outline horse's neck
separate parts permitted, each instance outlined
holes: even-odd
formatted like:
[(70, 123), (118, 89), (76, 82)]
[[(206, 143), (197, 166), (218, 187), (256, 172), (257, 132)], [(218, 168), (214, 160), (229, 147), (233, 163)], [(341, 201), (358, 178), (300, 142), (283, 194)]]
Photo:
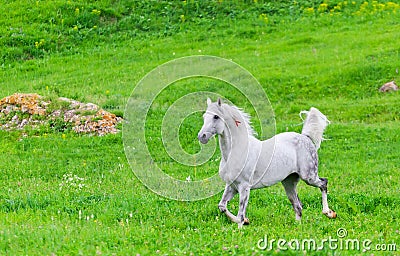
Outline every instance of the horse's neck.
[(222, 157), (223, 160), (226, 161), (229, 155), (231, 148), (231, 142), (229, 138), (229, 136), (220, 135), (219, 138), (220, 149)]
[(238, 127), (234, 126), (229, 128), (227, 127), (226, 126), (223, 134), (219, 136), (219, 140), (220, 148), (223, 160), (227, 162), (229, 155), (233, 152), (231, 151), (235, 151), (235, 153), (239, 153), (239, 151), (245, 150), (247, 149), (248, 141), (248, 134), (247, 129), (245, 126), (241, 127)]

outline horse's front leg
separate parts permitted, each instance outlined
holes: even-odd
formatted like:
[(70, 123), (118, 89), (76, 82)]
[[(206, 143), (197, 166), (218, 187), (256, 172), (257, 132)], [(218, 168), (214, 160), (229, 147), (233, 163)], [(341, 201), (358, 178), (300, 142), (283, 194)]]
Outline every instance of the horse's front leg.
[(222, 198), (218, 206), (221, 212), (225, 213), (230, 220), (236, 223), (238, 223), (240, 222), (238, 218), (231, 213), (227, 208), (227, 203), (237, 194), (237, 190), (231, 186), (227, 184), (224, 191)]
[(239, 192), (239, 209), (237, 217), (239, 221), (238, 226), (240, 229), (243, 225), (247, 225), (249, 224), (249, 220), (245, 217), (246, 213), (246, 210), (248, 203), (250, 192), (250, 187), (246, 186), (242, 187), (240, 187)]

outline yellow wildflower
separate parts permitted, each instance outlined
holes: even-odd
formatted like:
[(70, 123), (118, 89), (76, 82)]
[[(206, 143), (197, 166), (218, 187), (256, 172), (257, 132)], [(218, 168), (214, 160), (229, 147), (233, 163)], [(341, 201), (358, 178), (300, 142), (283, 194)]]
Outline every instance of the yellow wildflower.
[(268, 17), (267, 14), (263, 13), (264, 14), (260, 14), (259, 18), (265, 22), (266, 23), (268, 23), (269, 19), (268, 21)]
[(311, 15), (314, 14), (314, 8), (312, 7), (308, 7), (310, 8), (305, 8), (304, 12), (307, 14)]
[(318, 12), (321, 13), (325, 12), (328, 8), (328, 4), (324, 3), (321, 3), (319, 7), (318, 8)]
[(45, 44), (45, 40), (44, 39), (40, 39), (39, 43), (37, 40), (35, 43), (35, 48), (39, 48), (43, 46)]
[(101, 13), (101, 11), (96, 9), (93, 9), (92, 12), (94, 15), (100, 15)]

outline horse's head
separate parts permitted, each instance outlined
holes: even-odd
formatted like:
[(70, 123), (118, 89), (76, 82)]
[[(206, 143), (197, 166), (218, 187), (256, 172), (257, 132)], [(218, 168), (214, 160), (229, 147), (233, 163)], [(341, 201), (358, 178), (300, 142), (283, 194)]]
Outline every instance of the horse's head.
[(223, 114), (222, 103), (221, 99), (218, 99), (217, 102), (212, 103), (210, 99), (208, 97), (207, 102), (207, 109), (203, 116), (204, 123), (199, 133), (198, 134), (198, 138), (201, 143), (206, 144), (209, 140), (212, 137), (217, 134), (222, 134), (224, 130), (225, 124), (223, 118)]

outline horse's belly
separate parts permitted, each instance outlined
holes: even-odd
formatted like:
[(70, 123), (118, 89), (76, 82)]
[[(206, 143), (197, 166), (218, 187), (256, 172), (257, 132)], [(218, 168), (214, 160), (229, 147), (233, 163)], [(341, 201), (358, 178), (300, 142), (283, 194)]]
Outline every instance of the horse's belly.
[(289, 174), (293, 173), (294, 172), (290, 172), (275, 170), (267, 170), (267, 172), (265, 172), (264, 176), (260, 177), (258, 180), (254, 180), (252, 188), (259, 188), (266, 187), (274, 185), (279, 182), (280, 182), (286, 178)]
[(296, 163), (296, 154), (294, 148), (280, 148), (279, 146), (275, 148), (273, 155), (265, 153), (266, 157), (263, 159), (260, 158), (253, 176), (253, 184), (252, 182), (254, 188), (259, 188), (267, 186), (271, 186), (283, 180), (289, 175), (297, 170)]

